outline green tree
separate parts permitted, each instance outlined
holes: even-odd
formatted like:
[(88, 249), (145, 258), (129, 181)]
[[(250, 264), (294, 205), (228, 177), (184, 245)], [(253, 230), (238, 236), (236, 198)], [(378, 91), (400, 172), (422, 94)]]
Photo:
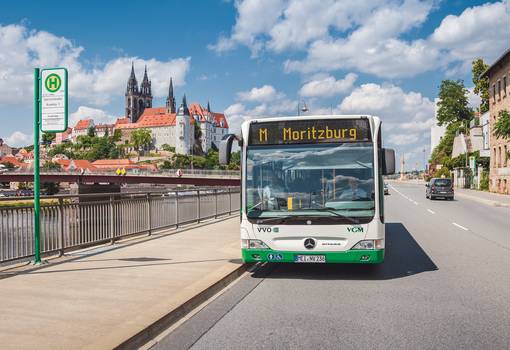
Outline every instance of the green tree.
[(227, 167), (230, 170), (240, 170), (240, 166), (241, 152), (239, 151), (235, 152), (234, 151), (231, 155), (231, 159)]
[(474, 88), (473, 92), (478, 95), (481, 99), (481, 103), (478, 109), (480, 113), (484, 113), (489, 111), (489, 78), (486, 76), (483, 77), (481, 76), (489, 67), (480, 57), (472, 62), (472, 80), (474, 84)]
[(167, 144), (163, 144), (161, 147), (162, 150), (165, 151), (175, 153), (175, 147), (173, 147)]
[(191, 162), (191, 157), (187, 155), (179, 154), (174, 154), (172, 157), (173, 168), (179, 169), (177, 168), (185, 169), (190, 168)]
[(56, 135), (53, 133), (42, 133), (42, 142), (45, 144), (51, 144), (51, 142), (55, 139)]
[(449, 169), (447, 167), (443, 167), (437, 171), (436, 172), (434, 175), (434, 177), (442, 177), (449, 178), (451, 177), (451, 173)]
[(91, 137), (95, 137), (96, 135), (95, 130), (93, 126), (89, 126), (89, 128), (87, 130), (87, 136)]
[(50, 161), (46, 161), (43, 166), (43, 170), (48, 171), (57, 171), (61, 170), (61, 165), (58, 163)]
[(145, 149), (149, 148), (152, 142), (151, 130), (145, 129), (141, 128), (143, 129), (138, 129), (133, 131), (131, 134), (130, 138), (131, 144), (138, 154), (138, 158), (140, 157), (140, 153)]
[(173, 169), (173, 163), (170, 161), (166, 160), (158, 167), (161, 169)]
[(46, 195), (54, 195), (58, 193), (60, 189), (59, 186), (59, 184), (54, 182), (43, 182), (41, 186), (42, 191), (45, 192)]
[(450, 160), (452, 152), (454, 139), (457, 131), (462, 123), (457, 121), (450, 124), (446, 127), (445, 133), (443, 137), (433, 151), (430, 158), (430, 164), (441, 164), (444, 166), (446, 166)]
[(509, 112), (505, 110), (501, 110), (498, 115), (498, 117), (496, 122), (494, 126), (494, 129), (493, 134), (498, 138), (506, 139), (510, 139), (510, 114)]
[(442, 80), (438, 97), (439, 97), (437, 115), (438, 125), (448, 125), (458, 121), (467, 121), (471, 120), (473, 116), (473, 112), (469, 105), (467, 94), (468, 94), (468, 90), (466, 89), (462, 80), (452, 81), (454, 80)]
[(122, 134), (121, 130), (117, 129), (114, 132), (112, 137), (114, 142), (120, 142), (122, 138)]
[(8, 161), (0, 163), (2, 164), (6, 167), (5, 168), (10, 170), (16, 168), (16, 166), (12, 163)]

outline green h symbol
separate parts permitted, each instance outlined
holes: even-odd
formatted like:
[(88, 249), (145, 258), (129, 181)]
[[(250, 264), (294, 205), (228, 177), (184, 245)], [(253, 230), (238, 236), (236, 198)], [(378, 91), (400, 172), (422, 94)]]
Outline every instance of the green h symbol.
[(59, 90), (61, 86), (61, 78), (56, 74), (51, 74), (46, 78), (45, 83), (46, 89), (51, 92), (55, 92)]

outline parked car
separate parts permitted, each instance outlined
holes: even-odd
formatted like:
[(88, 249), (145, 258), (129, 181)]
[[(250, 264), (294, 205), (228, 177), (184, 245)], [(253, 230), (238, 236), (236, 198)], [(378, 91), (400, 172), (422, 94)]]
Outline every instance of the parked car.
[(388, 185), (385, 181), (384, 186), (384, 195), (389, 195), (389, 190)]
[(447, 178), (432, 178), (429, 183), (426, 184), (426, 198), (433, 200), (433, 199), (438, 198), (443, 198), (449, 200), (454, 200), (454, 192), (452, 180)]

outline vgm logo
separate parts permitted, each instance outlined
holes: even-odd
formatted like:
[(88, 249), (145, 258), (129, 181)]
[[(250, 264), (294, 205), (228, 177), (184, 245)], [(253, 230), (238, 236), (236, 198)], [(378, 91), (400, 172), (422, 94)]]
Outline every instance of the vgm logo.
[(257, 227), (258, 232), (269, 233), (277, 233), (279, 232), (279, 228), (277, 227)]
[(348, 226), (347, 231), (351, 233), (355, 233), (364, 232), (364, 231), (363, 227), (359, 226), (354, 226), (356, 227), (349, 227)]

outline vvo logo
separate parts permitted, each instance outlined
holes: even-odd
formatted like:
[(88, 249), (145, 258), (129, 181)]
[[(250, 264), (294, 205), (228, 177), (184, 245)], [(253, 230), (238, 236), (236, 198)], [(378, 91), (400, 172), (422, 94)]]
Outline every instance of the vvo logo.
[(257, 227), (258, 232), (267, 233), (277, 233), (279, 232), (279, 228), (277, 227)]
[(355, 233), (364, 232), (364, 231), (363, 227), (359, 226), (355, 226), (353, 227), (348, 227), (347, 230), (349, 233)]

